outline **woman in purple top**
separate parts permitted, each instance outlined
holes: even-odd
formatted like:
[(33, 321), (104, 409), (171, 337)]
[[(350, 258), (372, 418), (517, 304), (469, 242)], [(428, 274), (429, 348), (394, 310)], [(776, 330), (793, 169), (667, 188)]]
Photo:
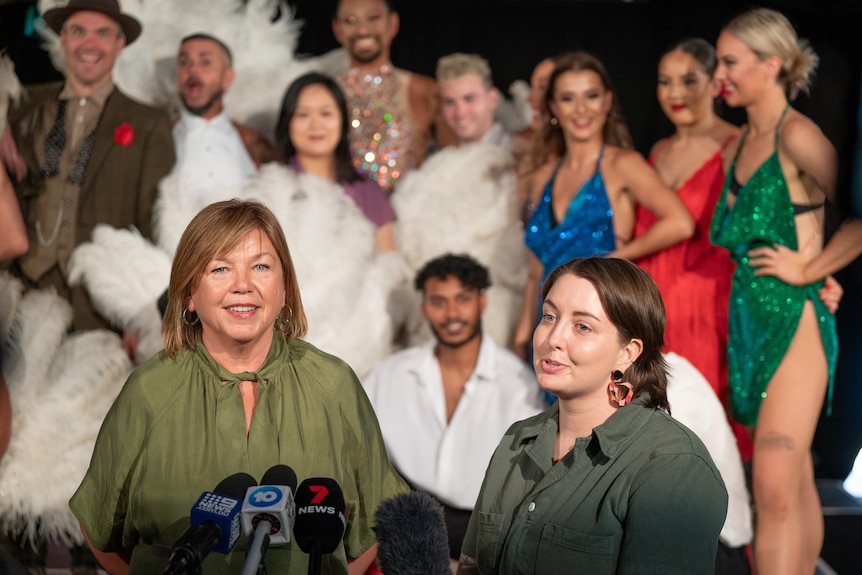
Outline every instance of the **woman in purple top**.
[(350, 156), (346, 101), (336, 82), (328, 76), (317, 73), (309, 73), (298, 78), (290, 85), (283, 99), (276, 131), (277, 142), (283, 161), (297, 171), (314, 174), (329, 182), (337, 182), (371, 222), (376, 226), (375, 251), (381, 253), (394, 250), (393, 225), (396, 216), (383, 189), (353, 167)]

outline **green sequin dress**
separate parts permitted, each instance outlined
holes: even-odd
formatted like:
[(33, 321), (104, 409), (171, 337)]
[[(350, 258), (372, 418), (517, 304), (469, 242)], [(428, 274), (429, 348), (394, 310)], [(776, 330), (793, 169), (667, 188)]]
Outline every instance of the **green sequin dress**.
[(793, 207), (778, 156), (778, 126), (774, 136), (776, 151), (763, 163), (739, 191), (733, 207), (727, 210), (727, 197), (734, 175), (737, 157), (732, 163), (712, 221), (711, 234), (712, 242), (727, 249), (736, 264), (729, 305), (728, 372), (732, 411), (736, 420), (747, 426), (755, 426), (761, 402), (766, 393), (766, 388), (782, 360), (797, 329), (806, 299), (813, 302), (818, 320), (829, 373), (829, 393), (830, 402), (838, 347), (835, 319), (820, 299), (817, 290), (823, 286), (823, 281), (801, 287), (790, 285), (775, 277), (755, 275), (747, 254), (752, 248), (781, 244), (793, 250), (798, 249)]

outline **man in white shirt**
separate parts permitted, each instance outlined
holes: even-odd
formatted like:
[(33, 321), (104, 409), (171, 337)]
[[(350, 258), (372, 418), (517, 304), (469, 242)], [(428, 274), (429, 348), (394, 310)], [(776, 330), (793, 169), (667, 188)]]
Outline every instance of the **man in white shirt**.
[(499, 104), (500, 94), (493, 83), (490, 67), (486, 59), (476, 54), (453, 53), (437, 60), (436, 77), (440, 93), (443, 116), (446, 123), (457, 136), (459, 144), (478, 142), (493, 143), (509, 149), (511, 145), (509, 135), (501, 124), (495, 121), (495, 112)]
[(223, 96), (235, 79), (230, 50), (223, 42), (211, 35), (199, 33), (182, 38), (177, 61), (177, 82), (183, 106), (178, 120), (173, 129), (176, 158), (174, 170), (179, 188), (192, 204), (202, 207), (210, 203), (209, 198), (213, 190), (228, 189), (250, 178), (262, 162), (276, 160), (275, 148), (258, 133), (248, 128), (232, 123), (223, 106)]
[(462, 540), (489, 461), (503, 434), (513, 422), (534, 415), (546, 407), (531, 368), (482, 332), (481, 316), (486, 304), (485, 290), (489, 285), (488, 271), (469, 256), (447, 254), (427, 263), (416, 276), (415, 288), (422, 293), (421, 311), (437, 339), (395, 354), (376, 367), (363, 383), (376, 412), (392, 463), (415, 489), (428, 492), (443, 503), (453, 562), (459, 555)]

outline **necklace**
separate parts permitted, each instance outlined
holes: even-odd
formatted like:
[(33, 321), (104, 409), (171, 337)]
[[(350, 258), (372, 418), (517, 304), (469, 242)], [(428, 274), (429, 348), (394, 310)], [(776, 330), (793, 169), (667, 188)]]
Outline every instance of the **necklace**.
[(52, 231), (50, 237), (46, 240), (42, 233), (41, 224), (41, 220), (37, 219), (35, 226), (36, 233), (38, 242), (42, 247), (47, 248), (51, 246), (55, 241), (59, 231), (60, 225), (64, 212), (64, 206), (62, 202)]

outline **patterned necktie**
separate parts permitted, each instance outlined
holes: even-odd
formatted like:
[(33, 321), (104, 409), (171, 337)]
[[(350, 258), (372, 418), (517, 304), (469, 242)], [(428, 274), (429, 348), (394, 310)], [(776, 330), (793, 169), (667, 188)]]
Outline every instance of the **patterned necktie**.
[[(40, 171), (40, 176), (44, 179), (58, 176), (60, 159), (66, 144), (65, 119), (66, 100), (60, 100), (55, 121), (47, 137), (45, 144), (45, 162)], [(68, 178), (69, 183), (77, 185), (83, 184), (87, 166), (94, 144), (97, 127), (83, 140), (78, 159)]]

